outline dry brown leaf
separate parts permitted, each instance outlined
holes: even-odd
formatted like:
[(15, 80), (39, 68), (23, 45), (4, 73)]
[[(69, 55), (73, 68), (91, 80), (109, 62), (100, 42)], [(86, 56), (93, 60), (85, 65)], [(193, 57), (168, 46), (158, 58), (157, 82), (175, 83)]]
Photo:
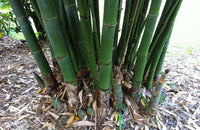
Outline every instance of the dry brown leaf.
[(115, 120), (116, 124), (118, 120), (118, 114), (115, 112), (114, 114)]
[(59, 116), (54, 113), (50, 111), (46, 112), (48, 113), (57, 120), (59, 117)]
[(128, 82), (123, 80), (122, 83), (122, 85), (130, 89), (132, 88), (132, 84)]
[(145, 107), (145, 104), (142, 98), (141, 100), (141, 104), (142, 102), (143, 107)]
[(179, 116), (173, 113), (174, 112), (169, 111), (164, 108), (161, 107), (158, 109), (163, 110), (168, 113), (174, 116), (175, 117)]
[(51, 103), (50, 105), (43, 110), (44, 111), (46, 112), (47, 111), (50, 109), (51, 109), (52, 105)]
[(5, 121), (14, 120), (17, 118), (11, 117), (1, 117), (0, 120), (1, 122)]
[(20, 116), (17, 120), (19, 121), (31, 115), (29, 114), (25, 114), (27, 115)]
[(72, 123), (72, 126), (76, 127), (79, 126), (79, 127), (82, 126), (94, 126), (96, 124), (94, 122), (86, 121), (80, 121)]
[(75, 118), (75, 113), (74, 115), (70, 117), (67, 121), (67, 125), (64, 127), (66, 128), (70, 127), (74, 121), (78, 121), (79, 120), (76, 116)]
[(46, 91), (46, 87), (44, 87), (42, 88), (36, 92), (36, 94), (40, 94)]
[(185, 127), (191, 130), (197, 130), (192, 127), (188, 125), (182, 125)]
[(19, 114), (26, 110), (28, 108), (29, 104), (27, 104), (27, 105), (19, 110), (16, 114)]
[(114, 127), (115, 125), (114, 121), (110, 120), (111, 121), (106, 121), (101, 125), (107, 126)]
[(63, 93), (62, 91), (62, 93), (61, 99), (62, 101), (66, 93), (67, 89), (65, 86)]
[(49, 130), (54, 130), (55, 129), (55, 125), (52, 123), (47, 122), (42, 126), (43, 130), (46, 126), (48, 129)]
[(78, 94), (79, 96), (80, 102), (82, 105), (83, 95), (83, 90), (81, 90)]
[(111, 115), (110, 120), (114, 120), (116, 113), (117, 112), (115, 112)]
[(63, 116), (65, 115), (68, 116), (73, 116), (74, 114), (69, 112), (66, 112), (58, 114)]
[(149, 127), (146, 125), (144, 125), (144, 130), (149, 130)]

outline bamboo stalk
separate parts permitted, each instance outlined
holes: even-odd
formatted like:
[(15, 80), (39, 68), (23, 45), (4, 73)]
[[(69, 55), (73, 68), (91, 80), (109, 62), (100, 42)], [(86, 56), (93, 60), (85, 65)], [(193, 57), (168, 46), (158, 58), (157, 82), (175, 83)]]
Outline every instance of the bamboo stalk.
[(68, 49), (69, 54), (73, 64), (74, 69), (76, 73), (78, 72), (77, 57), (75, 56), (74, 49), (72, 47), (71, 41), (69, 36), (68, 34), (72, 33), (68, 30), (70, 29), (67, 29), (68, 26), (67, 19), (65, 11), (64, 4), (62, 0), (57, 1), (59, 2), (54, 1), (55, 5), (57, 5), (58, 15), (57, 13), (58, 19), (61, 21), (59, 22), (63, 33), (63, 35), (66, 41), (67, 51)]
[(125, 13), (123, 23), (122, 31), (118, 46), (116, 46), (118, 47), (113, 49), (115, 49), (114, 52), (114, 64), (120, 64), (121, 59), (123, 55), (124, 48), (126, 41), (128, 33), (128, 26), (130, 14), (131, 8), (131, 0), (127, 0), (126, 3)]
[(114, 76), (113, 87), (113, 91), (114, 95), (113, 93), (114, 99), (118, 106), (119, 105), (120, 107), (120, 104), (123, 104), (123, 95), (121, 83), (121, 80), (119, 72), (118, 73), (119, 68), (115, 67), (117, 68), (114, 68)]
[(29, 21), (27, 16), (25, 12), (22, 4), (20, 0), (9, 0), (9, 2), (16, 16), (17, 20), (18, 21), (24, 35), (27, 41), (28, 47), (29, 47), (40, 70), (43, 78), (45, 82), (45, 84), (48, 90), (48, 93), (50, 93), (50, 91), (56, 87), (56, 82), (51, 70), (51, 69), (42, 51), (42, 50), (39, 45)]
[(167, 39), (169, 36), (173, 28), (174, 22), (177, 14), (182, 2), (182, 0), (179, 0), (179, 2), (170, 18), (168, 22), (165, 30), (158, 43), (154, 50), (154, 58), (152, 59), (150, 68), (147, 79), (146, 85), (149, 90), (152, 87), (153, 79), (155, 71), (156, 68), (160, 57), (162, 51), (166, 41), (167, 41)]
[(104, 12), (103, 25), (101, 42), (100, 51), (100, 56), (99, 60), (100, 68), (99, 78), (100, 86), (99, 86), (101, 90), (107, 93), (109, 93), (110, 83), (111, 72), (112, 62), (112, 52), (114, 40), (116, 26), (117, 22), (117, 18), (118, 4), (119, 0), (105, 0), (104, 7)]
[(135, 20), (135, 18), (138, 7), (140, 0), (138, 0), (137, 3), (134, 13), (134, 14), (131, 25), (127, 39), (124, 52), (122, 59), (120, 63), (118, 72), (120, 72), (120, 70), (124, 61), (126, 54), (128, 46), (128, 45), (130, 38), (133, 27)]
[(84, 33), (83, 34), (86, 45), (87, 52), (89, 60), (89, 65), (91, 70), (92, 76), (92, 78), (97, 78), (98, 76), (96, 65), (96, 60), (94, 48), (93, 37), (91, 25), (90, 20), (90, 13), (88, 8), (87, 5), (86, 1), (81, 0), (77, 0), (78, 7), (80, 15), (81, 21), (81, 26)]
[[(151, 60), (150, 57), (152, 54), (152, 52), (159, 39), (162, 35), (162, 34), (164, 31), (168, 21), (175, 8), (178, 3), (178, 0), (168, 0), (165, 5), (159, 22), (154, 35), (151, 45), (150, 45), (148, 57), (146, 67), (144, 73), (145, 74), (147, 75), (147, 73), (149, 69), (151, 62), (152, 58)], [(144, 76), (145, 78), (145, 75)]]
[(170, 32), (170, 35), (167, 40), (162, 51), (160, 58), (158, 62), (158, 64), (156, 68), (154, 79), (155, 82), (157, 82), (161, 76), (163, 74), (161, 73), (162, 67), (166, 53), (168, 47), (171, 34)]
[(93, 0), (89, 0), (92, 17), (93, 23), (93, 32), (94, 38), (95, 48), (97, 55), (96, 53), (97, 57), (97, 62), (99, 58), (99, 52), (100, 54), (99, 50), (100, 52), (100, 38), (98, 33), (99, 31), (97, 29), (97, 25), (96, 20), (98, 19), (94, 18), (97, 16), (95, 16), (95, 12), (93, 4)]
[[(135, 6), (135, 11), (131, 11), (135, 13), (136, 12), (135, 16), (136, 15), (135, 17), (134, 14), (132, 19), (134, 18), (135, 20), (134, 25), (133, 25), (129, 40), (128, 46), (126, 54), (126, 58), (124, 62), (124, 67), (127, 68), (127, 62), (131, 61), (130, 60), (130, 54), (132, 50), (136, 44), (136, 42), (138, 38), (139, 29), (139, 24), (140, 24), (143, 24), (138, 20), (140, 20), (139, 16), (140, 16), (142, 12), (142, 8), (144, 3), (144, 0), (140, 0), (138, 7), (137, 8), (137, 4), (135, 4), (136, 8)], [(139, 23), (138, 25), (138, 21)]]
[(169, 73), (169, 70), (166, 70), (165, 72), (156, 84), (155, 87), (155, 89), (153, 93), (149, 103), (147, 107), (146, 108), (146, 113), (148, 113), (152, 116), (154, 116), (158, 113), (156, 113), (158, 108), (158, 105), (162, 91), (164, 82), (166, 77), (166, 74)]
[(120, 21), (121, 17), (122, 7), (123, 0), (120, 0), (119, 2), (118, 9), (117, 22), (117, 24), (115, 33), (114, 46), (113, 44), (114, 50), (117, 46), (118, 40), (118, 36), (120, 29)]
[(133, 86), (139, 89), (143, 79), (143, 75), (145, 67), (148, 54), (148, 51), (153, 34), (157, 19), (158, 16), (161, 3), (162, 0), (152, 0), (151, 6), (150, 9), (147, 20), (146, 28), (145, 29), (141, 43), (137, 54), (137, 58), (134, 71), (133, 82)]
[(76, 57), (77, 65), (78, 63), (79, 67), (83, 68), (88, 66), (88, 57), (86, 51), (86, 49), (84, 41), (83, 34), (80, 22), (78, 16), (77, 10), (76, 7), (75, 0), (63, 0), (68, 23), (69, 23), (69, 28), (71, 33), (72, 41), (73, 44), (71, 45), (73, 46)]
[[(95, 17), (96, 25), (97, 29), (98, 39), (100, 39), (100, 23), (99, 10), (99, 0), (93, 0), (93, 4)], [(100, 41), (99, 40), (99, 42), (100, 42)]]
[(125, 66), (129, 67), (128, 68), (128, 72), (129, 71), (133, 68), (133, 63), (134, 65), (135, 58), (137, 54), (138, 48), (140, 41), (141, 35), (142, 37), (142, 32), (144, 28), (146, 25), (146, 19), (145, 15), (146, 16), (149, 3), (149, 0), (145, 0), (142, 8), (142, 12), (141, 13), (138, 21), (135, 35), (132, 42), (135, 42), (135, 44), (130, 53), (127, 57), (127, 59), (125, 61)]
[[(177, 5), (179, 1), (180, 0), (174, 0), (174, 3), (168, 4), (168, 0), (167, 3), (166, 4), (162, 15), (157, 28), (155, 32), (155, 34), (150, 47), (149, 52), (149, 56), (150, 56), (159, 38), (164, 30), (166, 26), (167, 22), (172, 14)], [(172, 0), (169, 0), (170, 1)]]
[[(66, 44), (66, 40), (64, 36), (63, 35), (61, 27), (59, 24), (58, 16), (57, 15), (56, 8), (52, 8), (54, 7), (54, 1), (50, 0), (42, 0), (44, 1), (37, 0), (38, 6), (40, 10), (43, 21), (48, 35), (47, 35), (49, 39), (54, 52), (62, 73), (65, 81), (68, 82), (73, 82), (76, 78), (76, 76), (72, 62), (67, 49)], [(69, 44), (68, 42), (67, 44)]]

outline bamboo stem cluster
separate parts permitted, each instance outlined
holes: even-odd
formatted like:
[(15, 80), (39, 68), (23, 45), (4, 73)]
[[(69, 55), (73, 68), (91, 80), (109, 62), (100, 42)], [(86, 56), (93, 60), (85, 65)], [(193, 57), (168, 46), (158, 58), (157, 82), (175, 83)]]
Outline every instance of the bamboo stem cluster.
[[(49, 40), (52, 56), (58, 63), (65, 81), (66, 83), (76, 87), (78, 83), (76, 79), (79, 78), (78, 73), (83, 69), (88, 69), (90, 73), (89, 77), (102, 92), (109, 94), (113, 89), (115, 102), (119, 103), (123, 103), (123, 92), (121, 83), (123, 71), (133, 71), (132, 84), (132, 89), (130, 89), (128, 93), (132, 93), (135, 87), (140, 95), (140, 88), (144, 86), (149, 89), (152, 88), (153, 82), (159, 81), (159, 78), (153, 78), (155, 77), (159, 77), (167, 48), (175, 19), (182, 2), (182, 0), (167, 0), (160, 19), (158, 17), (162, 0), (126, 0), (125, 6), (124, 19), (121, 18), (121, 13), (123, 0), (105, 0), (104, 5), (104, 11), (102, 32), (100, 29), (99, 4), (99, 0), (61, 0), (57, 2), (53, 0), (31, 0), (31, 2), (39, 20), (45, 31)], [(54, 83), (53, 85), (56, 86), (56, 82), (54, 78), (48, 63), (38, 43), (24, 10), (21, 0), (9, 0), (30, 48), (39, 67), (43, 76), (50, 75)], [(118, 22), (123, 21), (122, 32), (120, 36), (119, 34), (120, 27)], [(77, 91), (73, 88), (74, 95), (77, 95)], [(156, 21), (159, 21), (157, 26)], [(73, 91), (71, 89), (67, 91)]]

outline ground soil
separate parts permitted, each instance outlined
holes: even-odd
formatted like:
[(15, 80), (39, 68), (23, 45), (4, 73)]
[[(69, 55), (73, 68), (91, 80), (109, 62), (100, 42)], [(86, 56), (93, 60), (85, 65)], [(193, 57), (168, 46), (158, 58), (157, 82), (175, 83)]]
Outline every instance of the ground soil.
[[(8, 37), (4, 37), (2, 42), (0, 40), (0, 129), (19, 129), (17, 130), (26, 129), (54, 129), (55, 127), (58, 129), (64, 129), (57, 125), (65, 127), (69, 121), (69, 117), (73, 117), (73, 113), (68, 113), (63, 111), (58, 115), (55, 110), (46, 108), (52, 104), (46, 105), (42, 100), (50, 98), (41, 94), (36, 94), (40, 88), (34, 77), (33, 72), (39, 73), (39, 70), (26, 44)], [(200, 53), (200, 45), (194, 45), (192, 49), (190, 49), (175, 45), (170, 47), (165, 60), (164, 69), (170, 68), (170, 72), (167, 77), (166, 82), (163, 88), (163, 92), (162, 96), (163, 102), (160, 103), (158, 110), (158, 114), (156, 122), (149, 120), (149, 123), (144, 123), (142, 116), (138, 114), (137, 121), (135, 118), (123, 119), (127, 122), (128, 128), (123, 127), (123, 129), (195, 129), (200, 129)], [(110, 125), (112, 129), (112, 125), (117, 123), (114, 121), (110, 121), (112, 116), (108, 118), (107, 125), (105, 125), (105, 130)], [(47, 48), (44, 48), (46, 55), (50, 55)], [(84, 124), (90, 125), (94, 125), (94, 123), (89, 121)], [(70, 129), (80, 129), (80, 127), (71, 127)], [(57, 118), (59, 118), (60, 122), (56, 122)], [(94, 127), (87, 127), (88, 129), (92, 129)], [(83, 122), (80, 122), (84, 126)], [(76, 124), (75, 126), (80, 126)], [(46, 104), (48, 104), (47, 100)]]

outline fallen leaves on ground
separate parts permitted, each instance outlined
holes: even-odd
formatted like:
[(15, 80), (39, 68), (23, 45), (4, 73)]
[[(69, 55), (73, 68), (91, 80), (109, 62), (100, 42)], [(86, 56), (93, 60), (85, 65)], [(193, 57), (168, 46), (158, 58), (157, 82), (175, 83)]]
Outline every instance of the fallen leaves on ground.
[[(96, 114), (96, 100), (92, 103), (93, 99), (90, 99), (92, 95), (88, 94), (86, 98), (91, 101), (90, 103), (95, 111), (95, 116), (91, 117), (85, 116), (83, 120), (79, 120), (76, 114), (65, 110), (66, 105), (60, 104), (62, 109), (54, 110), (55, 104), (52, 104), (52, 97), (41, 95), (42, 91), (36, 82), (33, 72), (39, 73), (39, 70), (26, 44), (8, 37), (4, 37), (3, 42), (0, 41), (0, 63), (0, 125), (1, 123), (0, 129), (40, 129), (38, 128), (58, 129), (66, 127), (70, 129), (94, 129), (95, 123), (99, 123), (95, 120)], [(173, 47), (174, 53), (180, 54), (175, 57), (168, 53), (164, 64), (164, 69), (170, 68), (170, 72), (166, 78), (166, 82), (163, 89), (163, 93), (162, 97), (163, 101), (159, 104), (158, 115), (154, 118), (148, 118), (144, 115), (142, 115), (136, 102), (127, 96), (123, 97), (129, 112), (124, 113), (124, 121), (127, 125), (129, 129), (146, 129), (144, 130), (153, 129), (200, 129), (200, 58), (199, 60), (200, 52), (198, 47), (197, 49), (189, 52), (183, 48)], [(111, 113), (104, 123), (103, 129), (111, 129), (120, 124), (116, 121), (118, 118), (115, 113), (109, 112)], [(81, 102), (84, 100), (83, 90), (81, 90), (78, 95)], [(123, 80), (123, 84), (128, 88), (131, 86), (129, 82)], [(64, 88), (60, 95), (62, 99), (66, 90)], [(48, 50), (45, 53), (49, 59), (50, 56)]]

